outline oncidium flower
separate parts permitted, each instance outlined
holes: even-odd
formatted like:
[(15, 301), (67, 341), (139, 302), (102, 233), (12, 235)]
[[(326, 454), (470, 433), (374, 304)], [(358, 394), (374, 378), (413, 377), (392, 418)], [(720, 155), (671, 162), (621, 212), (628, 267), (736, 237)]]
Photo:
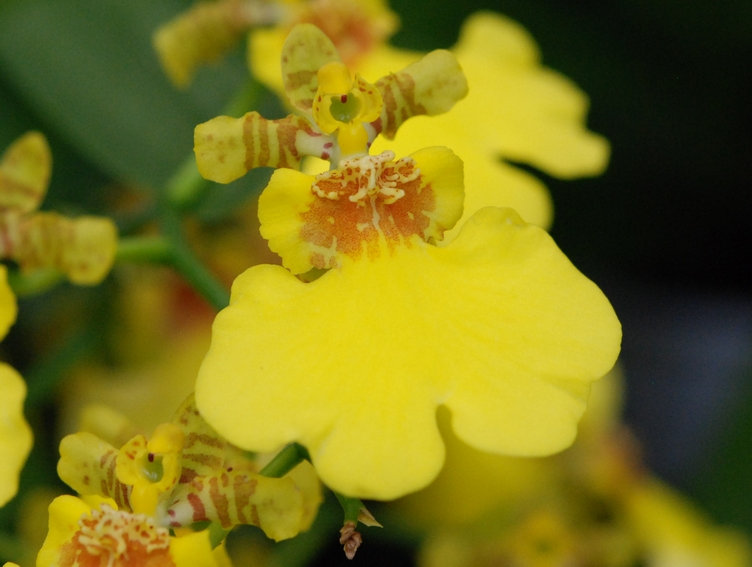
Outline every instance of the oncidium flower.
[(122, 509), (153, 518), (157, 525), (172, 528), (186, 527), (198, 522), (214, 522), (226, 530), (240, 524), (257, 525), (272, 539), (279, 540), (293, 537), (311, 525), (321, 499), (319, 484), (309, 464), (302, 464), (283, 478), (270, 478), (259, 475), (256, 461), (217, 435), (198, 413), (191, 397), (177, 412), (174, 422), (161, 424), (150, 439), (138, 434), (118, 450), (93, 433), (81, 432), (66, 436), (60, 443), (59, 477), (81, 495), (96, 495), (110, 498)]
[(391, 138), (408, 118), (422, 114), (433, 115), (446, 112), (467, 93), (467, 85), (456, 59), (448, 51), (436, 50), (398, 72), (389, 74), (372, 85), (344, 67), (333, 43), (313, 24), (301, 24), (292, 29), (282, 50), (282, 72), (288, 100), (302, 115), (291, 115), (278, 120), (267, 120), (254, 110), (239, 118), (221, 116), (199, 125), (195, 128), (194, 147), (199, 171), (204, 178), (223, 183), (231, 182), (255, 167), (299, 168), (303, 156), (312, 156), (330, 161), (336, 166), (341, 160), (355, 155), (366, 154), (370, 145), (379, 133)]
[(324, 31), (337, 47), (344, 61), (351, 64), (385, 40), (397, 27), (397, 19), (382, 0), (216, 0), (212, 2), (199, 1), (156, 31), (153, 43), (166, 74), (176, 86), (185, 87), (190, 83), (199, 65), (216, 61), (236, 45), (249, 30), (272, 26), (281, 32), (280, 48), (288, 31), (297, 23), (312, 23)]
[[(0, 421), (0, 506), (4, 506), (17, 492), (19, 473), (25, 462), (32, 445), (32, 431), (23, 416), (23, 404), (26, 394), (26, 386), (21, 376), (8, 364), (0, 362)], [(6, 268), (0, 264), (0, 340), (5, 336), (9, 328), (15, 320), (17, 311), (16, 300), (8, 284)]]
[[(234, 280), (231, 303), (215, 320), (211, 347), (200, 370), (196, 387), (196, 402), (206, 420), (233, 443), (253, 451), (272, 451), (293, 440), (305, 445), (323, 482), (349, 496), (390, 499), (425, 486), (440, 470), (444, 451), (435, 416), (438, 405), (450, 409), (454, 432), (467, 443), (490, 452), (534, 455), (551, 453), (571, 443), (591, 382), (609, 371), (619, 350), (620, 327), (612, 308), (599, 289), (572, 266), (542, 229), (526, 224), (510, 209), (485, 208), (471, 217), (454, 240), (442, 246), (441, 238), (462, 214), (462, 162), (448, 149), (431, 147), (399, 160), (389, 150), (375, 156), (362, 153), (332, 161), (337, 167), (315, 177), (289, 169), (277, 169), (258, 201), (261, 232), (286, 267), (262, 265), (251, 268)], [(297, 76), (297, 89), (287, 88), (290, 99), (310, 106), (321, 91), (314, 78), (330, 73), (330, 44), (306, 25), (293, 30), (282, 56), (288, 84)], [(300, 61), (301, 38), (316, 38), (323, 51), (306, 51), (308, 59), (317, 61), (325, 72), (290, 73), (290, 60)], [(447, 103), (440, 88), (422, 91), (420, 107)], [(308, 284), (295, 277), (314, 268), (330, 270)], [(389, 124), (400, 121), (382, 110), (376, 131), (390, 131)], [(350, 80), (335, 67), (333, 82), (352, 89)], [(393, 91), (381, 89), (385, 109)], [(419, 76), (410, 76), (416, 86), (427, 84)], [(422, 72), (431, 73), (430, 54)], [(387, 80), (399, 84), (399, 74)]]
[(37, 132), (28, 132), (13, 143), (7, 150), (0, 161), (0, 258), (8, 258), (18, 262), (23, 270), (29, 271), (41, 268), (53, 268), (62, 272), (73, 282), (79, 284), (95, 284), (100, 282), (108, 273), (114, 261), (117, 243), (117, 229), (111, 220), (99, 217), (87, 216), (71, 219), (52, 212), (36, 212), (46, 192), (51, 170), (51, 156), (49, 147), (43, 135)]
[(192, 532), (178, 536), (172, 536), (168, 528), (159, 525), (149, 516), (119, 509), (114, 500), (97, 497), (81, 499), (67, 494), (54, 499), (49, 508), (49, 529), (47, 537), (37, 557), (36, 567), (66, 567), (104, 565), (115, 567), (138, 566), (159, 567), (218, 567), (228, 565), (229, 561), (222, 546), (212, 550), (208, 531)]

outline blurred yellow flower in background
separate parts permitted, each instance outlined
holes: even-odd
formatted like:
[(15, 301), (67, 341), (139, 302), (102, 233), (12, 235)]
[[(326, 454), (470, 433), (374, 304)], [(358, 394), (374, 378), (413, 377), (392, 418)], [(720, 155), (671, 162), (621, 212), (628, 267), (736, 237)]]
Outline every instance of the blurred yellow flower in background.
[[(0, 506), (5, 505), (18, 491), (18, 476), (25, 462), (32, 445), (32, 432), (23, 415), (23, 405), (26, 394), (26, 385), (21, 376), (10, 365), (0, 362), (0, 431)], [(7, 282), (7, 271), (4, 265), (0, 265), (0, 339), (4, 338), (16, 317), (17, 309), (15, 297)]]
[(108, 274), (114, 262), (117, 245), (117, 229), (111, 220), (100, 217), (87, 216), (71, 219), (53, 212), (36, 212), (45, 196), (51, 172), (52, 160), (49, 147), (43, 134), (31, 131), (18, 139), (6, 150), (0, 162), (0, 258), (9, 258), (19, 263), (23, 271), (51, 268), (62, 272), (74, 283), (85, 285), (97, 284)]
[(311, 23), (322, 29), (335, 44), (346, 64), (351, 65), (390, 36), (397, 26), (398, 19), (383, 0), (218, 0), (211, 2), (195, 2), (191, 7), (160, 27), (153, 36), (153, 43), (165, 73), (177, 87), (187, 87), (200, 65), (214, 62), (231, 50), (252, 29), (273, 26), (281, 32), (280, 48), (288, 31), (297, 23)]
[(637, 444), (620, 422), (622, 376), (617, 369), (595, 384), (574, 446), (557, 455), (539, 459), (493, 456), (468, 447), (452, 435), (446, 419), (442, 423), (448, 446), (446, 465), (433, 485), (394, 504), (394, 509), (381, 512), (387, 522), (393, 520), (425, 536), (418, 558), (419, 567), (471, 567), (507, 564), (523, 567), (567, 567), (573, 565), (596, 565), (600, 567), (687, 567), (743, 567), (752, 561), (751, 543), (740, 531), (714, 525), (689, 500), (651, 475), (640, 461)]

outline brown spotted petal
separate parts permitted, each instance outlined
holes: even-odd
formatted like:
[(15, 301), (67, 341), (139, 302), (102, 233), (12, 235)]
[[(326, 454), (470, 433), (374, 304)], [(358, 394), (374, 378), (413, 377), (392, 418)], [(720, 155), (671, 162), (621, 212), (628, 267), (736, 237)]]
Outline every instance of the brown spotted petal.
[(419, 60), (400, 71), (381, 78), (375, 85), (381, 91), (384, 104), (380, 118), (373, 123), (376, 130), (388, 138), (393, 138), (400, 125), (410, 117), (418, 115), (437, 115), (448, 111), (457, 102), (467, 95), (468, 89), (466, 78), (456, 58), (451, 52), (444, 50), (436, 50), (429, 53)]
[(322, 151), (316, 147), (315, 140), (317, 136), (305, 118), (291, 115), (277, 120), (266, 120), (258, 112), (252, 111), (239, 118), (234, 118), (227, 116), (219, 116), (196, 126), (194, 133), (194, 151), (199, 172), (204, 178), (220, 183), (228, 183), (241, 177), (251, 169), (259, 167), (289, 168), (298, 169), (300, 164), (302, 155), (312, 153), (317, 156)]
[(292, 29), (285, 42), (282, 51), (282, 70), (283, 84), (289, 100), (293, 106), (309, 114), (311, 110), (314, 97), (318, 88), (317, 71), (328, 63), (340, 60), (337, 50), (331, 40), (318, 28), (312, 24), (299, 24)]
[(282, 478), (270, 478), (258, 474), (259, 466), (251, 454), (231, 444), (217, 434), (198, 412), (193, 394), (179, 407), (173, 422), (185, 432), (185, 439), (182, 452), (182, 472), (181, 477), (170, 498), (164, 523), (177, 527), (201, 521), (214, 521), (226, 529), (239, 524), (257, 525), (271, 538), (277, 540), (289, 538), (310, 527), (321, 501), (321, 486), (310, 463), (302, 463)]
[(172, 527), (186, 526), (196, 522), (210, 521), (219, 523), (224, 529), (243, 524), (259, 526), (268, 537), (277, 541), (293, 537), (307, 527), (304, 496), (291, 477), (272, 478), (244, 471), (218, 471), (210, 476), (195, 477), (190, 483), (178, 485), (173, 494), (172, 502), (167, 511), (169, 522)]
[(130, 509), (129, 497), (130, 487), (120, 482), (116, 475), (116, 459), (119, 451), (107, 442), (88, 432), (79, 432), (65, 437), (61, 440), (59, 449), (60, 457), (57, 468), (58, 476), (75, 491), (82, 495), (96, 495), (111, 498), (122, 508)]
[(42, 212), (25, 215), (18, 215), (11, 211), (0, 215), (0, 234), (3, 244), (0, 248), (0, 254), (18, 261), (24, 271), (29, 271), (41, 268), (54, 268), (64, 273), (75, 284), (97, 284), (106, 276), (113, 264), (117, 247), (117, 229), (112, 221), (105, 218), (86, 216), (75, 219), (71, 219), (55, 213)]
[(14, 142), (6, 151), (0, 161), (0, 210), (12, 210), (20, 212), (30, 212), (37, 208), (45, 196), (51, 172), (51, 153), (46, 140), (41, 133), (32, 131), (25, 134)]
[(185, 436), (181, 456), (181, 461), (182, 470), (179, 484), (190, 483), (194, 478), (214, 475), (221, 471), (231, 469), (258, 472), (258, 466), (245, 452), (230, 444), (216, 433), (214, 429), (202, 418), (197, 409), (193, 395), (190, 395), (177, 411), (173, 422), (181, 428)]

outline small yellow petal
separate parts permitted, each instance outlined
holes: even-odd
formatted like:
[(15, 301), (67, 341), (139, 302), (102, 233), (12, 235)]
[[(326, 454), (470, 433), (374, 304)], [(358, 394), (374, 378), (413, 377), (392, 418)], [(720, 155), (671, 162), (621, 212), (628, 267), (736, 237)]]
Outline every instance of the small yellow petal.
[(447, 148), (426, 148), (406, 158), (395, 161), (393, 152), (385, 152), (378, 156), (363, 156), (344, 160), (338, 169), (322, 173), (315, 178), (298, 172), (277, 170), (259, 199), (259, 218), (261, 222), (261, 233), (269, 242), (270, 248), (281, 256), (285, 266), (295, 273), (302, 273), (314, 268), (329, 268), (339, 265), (341, 254), (357, 257), (364, 253), (371, 256), (381, 253), (382, 244), (390, 247), (415, 237), (430, 242), (441, 240), (444, 231), (452, 227), (462, 212), (462, 162)]
[(91, 433), (81, 432), (63, 437), (59, 447), (60, 457), (57, 468), (58, 476), (69, 486), (81, 495), (99, 495), (111, 497), (117, 497), (119, 504), (123, 504), (122, 500), (124, 492), (123, 487), (115, 477), (115, 462), (118, 452), (116, 448)]
[(308, 210), (314, 198), (311, 188), (314, 178), (298, 171), (287, 169), (278, 169), (273, 174), (267, 186), (259, 198), (259, 219), (261, 223), (261, 234), (269, 243), (270, 248), (282, 257), (284, 265), (294, 273), (304, 273), (313, 268), (310, 248), (301, 238), (300, 233), (303, 225), (302, 214)]
[(246, 470), (217, 470), (210, 475), (194, 477), (190, 482), (179, 484), (170, 496), (170, 504), (167, 511), (171, 524), (189, 525), (195, 522), (215, 522), (226, 530), (241, 524), (259, 526), (269, 538), (278, 541), (294, 537), (309, 526), (321, 500), (320, 489), (316, 481), (305, 484), (310, 479), (315, 479), (315, 475), (303, 474), (304, 484), (297, 484), (295, 478), (288, 475), (281, 478), (271, 478)]
[(15, 246), (12, 250), (7, 250), (8, 255), (21, 264), (22, 269), (29, 271), (41, 268), (54, 268), (66, 274), (73, 283), (85, 285), (97, 284), (108, 274), (114, 262), (117, 246), (117, 228), (109, 218), (86, 216), (72, 219), (50, 212), (35, 212), (15, 220), (8, 224), (9, 216), (0, 217), (0, 222), (12, 235)]
[(354, 78), (346, 66), (342, 63), (338, 61), (332, 61), (319, 68), (317, 72), (318, 84), (318, 89), (325, 93), (346, 93), (352, 88)]
[(23, 416), (23, 402), (26, 395), (26, 387), (22, 378), (13, 368), (6, 364), (0, 362), (0, 391), (2, 395), (0, 401), (0, 506), (5, 505), (16, 493), (18, 489), (18, 478), (32, 445), (32, 431)]
[(468, 83), (455, 55), (445, 50), (435, 50), (400, 71), (386, 75), (375, 84), (381, 92), (384, 104), (378, 130), (388, 138), (393, 138), (401, 124), (411, 117), (423, 114), (431, 116), (447, 112), (456, 103), (468, 94)]
[(297, 147), (298, 139), (303, 133), (312, 131), (310, 126), (304, 118), (297, 116), (290, 116), (277, 120), (267, 120), (254, 111), (239, 118), (220, 116), (196, 126), (194, 133), (194, 149), (198, 170), (204, 178), (220, 183), (228, 183), (241, 177), (251, 169), (258, 167), (299, 168), (301, 153)]
[(17, 139), (6, 151), (0, 160), (0, 210), (11, 209), (20, 212), (29, 212), (36, 209), (44, 198), (51, 173), (52, 161), (50, 149), (45, 138), (41, 133), (32, 131)]
[(315, 94), (318, 89), (318, 70), (333, 61), (339, 61), (339, 56), (335, 47), (329, 38), (318, 28), (311, 24), (298, 24), (290, 32), (282, 49), (282, 74), (284, 86), (288, 98), (293, 106), (305, 112), (310, 112)]
[(58, 564), (62, 546), (70, 540), (79, 528), (79, 520), (91, 512), (91, 507), (80, 499), (70, 495), (63, 495), (54, 499), (49, 507), (49, 524), (47, 536), (38, 554), (36, 562), (36, 567), (50, 567)]

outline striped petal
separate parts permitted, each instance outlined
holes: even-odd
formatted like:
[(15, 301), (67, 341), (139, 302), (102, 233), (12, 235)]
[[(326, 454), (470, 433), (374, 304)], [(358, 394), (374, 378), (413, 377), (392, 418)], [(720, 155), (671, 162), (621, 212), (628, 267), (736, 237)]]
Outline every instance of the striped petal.
[(321, 155), (324, 150), (323, 145), (316, 145), (315, 140), (316, 134), (305, 118), (291, 115), (279, 120), (266, 120), (258, 112), (252, 111), (239, 118), (234, 118), (227, 116), (219, 116), (196, 126), (194, 134), (194, 150), (199, 171), (204, 178), (220, 183), (228, 183), (241, 177), (253, 168), (262, 167), (289, 168), (298, 169), (304, 154)]
[(31, 131), (17, 139), (6, 151), (0, 161), (0, 210), (12, 210), (20, 212), (30, 212), (37, 208), (45, 196), (51, 172), (52, 162), (50, 150), (46, 140), (41, 133)]

